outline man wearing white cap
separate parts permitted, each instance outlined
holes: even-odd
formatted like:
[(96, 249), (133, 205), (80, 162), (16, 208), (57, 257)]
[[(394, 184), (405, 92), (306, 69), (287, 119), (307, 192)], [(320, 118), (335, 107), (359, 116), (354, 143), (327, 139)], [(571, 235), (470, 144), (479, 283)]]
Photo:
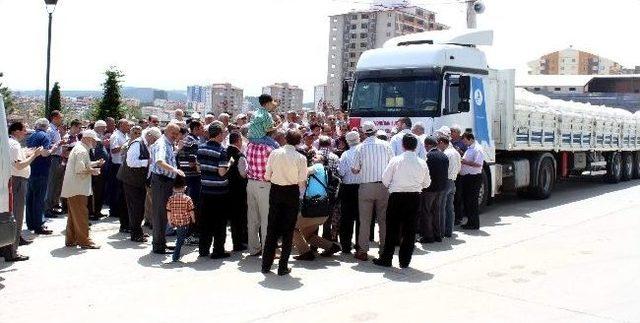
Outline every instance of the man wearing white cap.
[[(91, 200), (89, 203), (89, 219), (96, 221), (102, 217), (101, 212), (105, 197), (104, 191), (105, 187), (105, 174), (104, 176), (106, 166), (102, 166), (101, 173), (102, 174), (92, 177), (92, 191), (93, 195)], [(96, 144), (95, 148), (90, 150), (90, 157), (91, 161), (97, 161), (101, 159), (106, 160), (108, 159), (108, 152), (106, 148), (108, 145), (108, 138), (105, 138), (105, 133), (107, 126), (106, 122), (102, 120), (97, 120), (94, 125), (94, 130), (97, 134), (99, 139)]]
[(352, 238), (354, 230), (354, 222), (356, 229), (356, 243), (359, 227), (358, 193), (360, 181), (360, 176), (350, 171), (353, 165), (356, 148), (360, 142), (360, 135), (356, 130), (346, 133), (345, 138), (350, 148), (341, 155), (338, 167), (338, 171), (342, 179), (339, 191), (340, 204), (341, 208), (340, 229), (339, 235), (341, 247), (343, 253), (350, 253), (352, 248)]
[(84, 249), (95, 249), (100, 248), (89, 238), (88, 231), (88, 210), (87, 205), (88, 197), (92, 195), (91, 177), (100, 174), (100, 168), (104, 163), (103, 159), (91, 163), (89, 151), (95, 147), (99, 139), (97, 133), (92, 130), (86, 130), (81, 133), (81, 139), (80, 143), (75, 145), (68, 156), (67, 166), (63, 181), (61, 196), (67, 198), (69, 212), (68, 215), (66, 231), (65, 246), (70, 247), (80, 246)]
[(368, 121), (363, 123), (362, 130), (367, 137), (356, 149), (352, 169), (352, 173), (360, 175), (361, 182), (358, 193), (359, 195), (359, 214), (360, 224), (358, 236), (358, 242), (359, 250), (355, 253), (355, 258), (362, 261), (366, 261), (368, 257), (367, 253), (369, 248), (370, 228), (374, 206), (379, 228), (380, 246), (384, 245), (386, 233), (386, 212), (389, 194), (388, 189), (383, 185), (382, 180), (383, 174), (389, 162), (394, 155), (391, 146), (385, 141), (376, 138), (376, 128), (373, 122)]

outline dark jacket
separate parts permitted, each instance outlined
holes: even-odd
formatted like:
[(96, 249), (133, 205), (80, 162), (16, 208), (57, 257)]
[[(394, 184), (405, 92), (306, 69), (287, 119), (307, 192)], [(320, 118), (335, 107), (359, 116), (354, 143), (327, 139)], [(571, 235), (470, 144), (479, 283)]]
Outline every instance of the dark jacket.
[[(127, 165), (126, 158), (127, 153), (129, 149), (139, 149), (139, 160), (147, 160), (150, 158), (148, 149), (142, 140), (143, 139), (139, 139), (134, 141), (127, 147), (123, 151), (123, 162), (116, 175), (117, 179), (128, 185), (139, 187), (145, 187), (148, 173), (148, 167), (132, 168)], [(133, 145), (138, 142), (140, 144)]]
[(431, 185), (425, 190), (428, 192), (435, 192), (444, 191), (446, 188), (448, 177), (448, 166), (449, 162), (447, 156), (442, 152), (436, 148), (434, 148), (427, 153), (427, 163), (431, 179)]
[(244, 155), (237, 147), (230, 145), (227, 149), (227, 154), (230, 159), (233, 159), (233, 163), (230, 164), (229, 169), (227, 173), (227, 177), (229, 181), (229, 188), (232, 193), (246, 194), (247, 179), (242, 177), (240, 174), (238, 167), (239, 160), (242, 158), (246, 158)]

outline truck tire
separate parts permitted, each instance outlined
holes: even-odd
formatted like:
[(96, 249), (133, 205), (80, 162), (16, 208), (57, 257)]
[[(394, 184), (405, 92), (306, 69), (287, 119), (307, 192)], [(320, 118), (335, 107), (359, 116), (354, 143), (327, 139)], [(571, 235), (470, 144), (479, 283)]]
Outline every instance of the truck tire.
[(536, 199), (546, 199), (550, 196), (553, 189), (555, 185), (556, 175), (555, 164), (553, 158), (549, 156), (544, 156), (540, 161), (539, 167), (537, 167), (537, 172), (535, 180), (529, 191), (529, 196)]
[(478, 200), (478, 207), (480, 212), (489, 204), (490, 188), (489, 181), (489, 177), (487, 173), (486, 169), (483, 169), (482, 176), (482, 182), (479, 193)]
[(628, 181), (633, 178), (634, 164), (634, 157), (632, 152), (623, 152), (622, 155), (622, 165), (621, 180), (624, 181)]
[(640, 177), (640, 151), (637, 151), (633, 153), (634, 158), (633, 177), (635, 179), (639, 179)]
[(622, 177), (622, 158), (620, 152), (612, 152), (607, 159), (607, 173), (605, 177), (605, 181), (612, 184), (619, 183)]

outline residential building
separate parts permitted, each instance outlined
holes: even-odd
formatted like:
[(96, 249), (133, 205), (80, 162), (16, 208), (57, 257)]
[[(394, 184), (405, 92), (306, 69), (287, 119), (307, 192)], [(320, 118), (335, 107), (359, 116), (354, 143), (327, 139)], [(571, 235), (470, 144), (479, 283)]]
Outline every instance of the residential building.
[(289, 110), (299, 110), (303, 108), (303, 90), (297, 86), (286, 83), (275, 83), (275, 84), (263, 87), (262, 93), (271, 95), (279, 104), (277, 111), (279, 113), (284, 113)]
[(324, 105), (325, 105), (326, 99), (327, 88), (327, 84), (321, 84), (323, 85), (318, 85), (314, 87), (314, 110), (322, 110)]
[(546, 54), (539, 58), (528, 63), (530, 69), (529, 74), (535, 75), (539, 74), (552, 75), (601, 75), (622, 74), (622, 66), (618, 63), (610, 59), (570, 47), (566, 49)]
[(216, 116), (224, 112), (234, 115), (241, 113), (243, 109), (244, 98), (243, 95), (243, 90), (228, 83), (218, 83), (205, 87), (205, 100), (203, 113), (212, 113)]
[(351, 85), (357, 62), (361, 54), (367, 50), (381, 47), (387, 40), (402, 35), (433, 30), (441, 30), (449, 28), (435, 21), (437, 13), (415, 6), (409, 6), (405, 3), (396, 4), (381, 4), (364, 11), (354, 11), (344, 14), (330, 16), (329, 47), (326, 100), (331, 105), (339, 109), (342, 98), (342, 85), (345, 80)]

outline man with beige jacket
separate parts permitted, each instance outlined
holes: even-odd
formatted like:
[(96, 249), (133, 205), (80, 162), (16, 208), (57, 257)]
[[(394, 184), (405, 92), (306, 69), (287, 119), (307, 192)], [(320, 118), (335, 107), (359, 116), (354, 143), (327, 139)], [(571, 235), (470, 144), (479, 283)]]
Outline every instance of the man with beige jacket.
[(67, 166), (63, 181), (61, 197), (67, 198), (68, 206), (68, 215), (66, 233), (65, 246), (71, 247), (79, 246), (84, 249), (98, 249), (99, 247), (89, 238), (88, 225), (88, 210), (87, 205), (88, 197), (92, 195), (91, 176), (96, 176), (100, 174), (100, 168), (104, 162), (102, 159), (97, 161), (91, 162), (89, 153), (90, 149), (94, 148), (98, 140), (98, 136), (96, 132), (92, 130), (86, 130), (81, 133), (81, 140), (75, 144), (69, 155)]

